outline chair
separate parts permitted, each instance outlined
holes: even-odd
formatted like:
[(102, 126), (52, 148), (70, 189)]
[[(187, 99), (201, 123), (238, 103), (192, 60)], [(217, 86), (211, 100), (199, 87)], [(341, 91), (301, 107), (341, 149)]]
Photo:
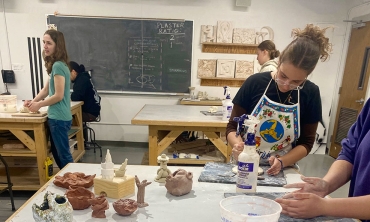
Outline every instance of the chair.
[(15, 211), (14, 199), (12, 189), (13, 184), (11, 182), (8, 166), (6, 162), (0, 153), (0, 159), (3, 164), (5, 168), (7, 178), (7, 182), (0, 182), (0, 184), (7, 184), (7, 187), (3, 188), (5, 189), (0, 190), (0, 194), (7, 190), (9, 191), (12, 207), (12, 211)]
[(102, 147), (96, 142), (95, 137), (95, 131), (89, 126), (90, 122), (100, 122), (100, 114), (95, 120), (88, 122), (83, 122), (83, 131), (85, 143), (85, 148), (92, 148), (94, 149), (94, 153), (96, 153), (96, 148), (99, 148), (100, 150), (100, 157), (102, 157)]

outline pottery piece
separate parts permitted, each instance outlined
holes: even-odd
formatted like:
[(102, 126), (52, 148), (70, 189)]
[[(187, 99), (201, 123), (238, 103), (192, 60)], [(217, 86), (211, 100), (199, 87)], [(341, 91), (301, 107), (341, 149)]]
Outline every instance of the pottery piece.
[(113, 164), (109, 149), (107, 149), (107, 153), (105, 158), (105, 162), (103, 163), (101, 163), (101, 175), (103, 179), (112, 180), (115, 174), (114, 173), (114, 162)]
[(69, 190), (67, 190), (65, 194), (72, 206), (74, 210), (81, 210), (86, 209), (92, 205), (87, 201), (90, 199), (92, 199), (96, 196), (92, 192), (83, 187), (70, 187)]
[(105, 196), (101, 195), (101, 196), (96, 197), (92, 199), (89, 199), (88, 201), (91, 205), (92, 213), (92, 217), (97, 218), (106, 218), (105, 211), (105, 210), (109, 209), (109, 204)]
[(52, 182), (57, 186), (62, 187), (67, 189), (71, 186), (76, 187), (74, 186), (78, 186), (88, 188), (92, 186), (93, 184), (93, 179), (95, 178), (95, 174), (93, 175), (85, 175), (84, 173), (80, 172), (70, 173), (72, 172), (68, 172), (61, 176), (55, 176), (55, 180)]
[(113, 206), (116, 212), (120, 215), (124, 216), (128, 216), (130, 215), (137, 210), (138, 206), (137, 202), (135, 200), (129, 199), (119, 199), (113, 203)]
[(166, 187), (168, 192), (173, 195), (176, 196), (181, 196), (187, 194), (191, 191), (193, 180), (192, 182), (193, 175), (192, 173), (182, 169), (179, 169), (167, 177), (165, 187)]
[(168, 158), (166, 154), (160, 154), (162, 155), (157, 157), (157, 161), (160, 165), (160, 167), (157, 171), (157, 176), (155, 177), (155, 181), (160, 183), (164, 183), (167, 177), (167, 176), (171, 174), (171, 171), (167, 168), (167, 164), (169, 161), (169, 156)]
[(127, 163), (128, 159), (126, 158), (124, 162), (122, 164), (120, 168), (115, 172), (115, 176), (118, 177), (124, 177), (125, 175)]
[(145, 193), (145, 187), (151, 184), (151, 182), (147, 182), (147, 180), (143, 180), (141, 183), (139, 179), (135, 174), (135, 179), (136, 185), (138, 189), (137, 198), (137, 203), (139, 208), (142, 208), (148, 206), (149, 204), (144, 201)]
[(43, 203), (39, 206), (34, 203), (32, 207), (33, 217), (36, 222), (72, 222), (73, 220), (73, 210), (71, 205), (68, 200), (65, 196), (52, 193), (48, 191), (48, 192), (45, 193)]
[(217, 27), (210, 25), (201, 25), (201, 43), (206, 42), (216, 42), (216, 31)]

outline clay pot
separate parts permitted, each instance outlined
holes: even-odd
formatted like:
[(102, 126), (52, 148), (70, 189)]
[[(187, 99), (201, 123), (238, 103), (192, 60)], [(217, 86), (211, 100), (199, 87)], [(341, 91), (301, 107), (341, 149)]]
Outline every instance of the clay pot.
[(85, 175), (84, 173), (78, 172), (73, 173), (69, 172), (68, 172), (61, 176), (55, 176), (55, 180), (52, 182), (57, 186), (62, 187), (68, 189), (70, 186), (77, 187), (75, 186), (88, 188), (91, 187), (93, 185), (93, 181), (95, 177), (95, 173), (94, 175)]
[(38, 205), (34, 203), (32, 207), (33, 217), (36, 222), (55, 221), (73, 222), (73, 210), (71, 205), (66, 197), (62, 195), (58, 195), (50, 192), (49, 191), (45, 193), (43, 202), (39, 207)]
[(172, 174), (168, 176), (167, 175), (166, 181), (165, 188), (166, 186), (168, 192), (173, 195), (175, 196), (179, 196), (184, 195), (190, 192), (192, 188), (192, 186), (193, 180), (192, 182), (193, 175), (192, 173), (182, 169), (179, 169)]
[(96, 196), (92, 192), (83, 187), (70, 187), (70, 189), (66, 191), (66, 193), (65, 194), (72, 206), (74, 210), (82, 210), (87, 208), (91, 206), (91, 205), (88, 200), (93, 198)]
[(113, 206), (116, 212), (120, 215), (124, 216), (128, 216), (130, 215), (137, 210), (138, 206), (137, 202), (135, 200), (129, 199), (120, 199), (113, 203)]

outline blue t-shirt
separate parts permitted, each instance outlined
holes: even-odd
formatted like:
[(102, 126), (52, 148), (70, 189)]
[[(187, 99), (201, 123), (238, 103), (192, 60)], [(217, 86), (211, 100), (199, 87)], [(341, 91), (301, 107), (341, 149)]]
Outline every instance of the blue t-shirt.
[(65, 63), (60, 61), (56, 61), (53, 65), (49, 81), (49, 96), (55, 95), (55, 91), (54, 76), (57, 75), (63, 76), (65, 79), (64, 91), (64, 95), (62, 100), (54, 104), (49, 106), (48, 111), (48, 118), (59, 120), (68, 121), (72, 120), (72, 117), (70, 105), (70, 72), (68, 67)]
[[(356, 122), (352, 126), (349, 131), (346, 138), (342, 140), (342, 149), (338, 156), (337, 160), (345, 160), (352, 164), (353, 166), (350, 185), (349, 192), (349, 197), (355, 197), (359, 196), (370, 195), (370, 186), (368, 181), (370, 174), (370, 109), (370, 100), (368, 100), (364, 106)], [(364, 220), (369, 222), (370, 220)]]

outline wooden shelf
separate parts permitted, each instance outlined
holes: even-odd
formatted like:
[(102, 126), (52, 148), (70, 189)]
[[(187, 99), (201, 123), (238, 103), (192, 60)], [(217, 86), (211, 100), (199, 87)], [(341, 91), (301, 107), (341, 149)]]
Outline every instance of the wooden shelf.
[(255, 44), (250, 44), (230, 43), (217, 43), (209, 42), (206, 42), (202, 43), (202, 52), (209, 53), (220, 53), (239, 54), (256, 54), (257, 46), (259, 45)]
[(201, 81), (200, 85), (203, 86), (219, 86), (224, 87), (222, 86), (237, 87), (241, 87), (243, 83), (244, 83), (246, 79), (234, 78), (224, 78), (210, 77), (208, 78), (201, 78)]

